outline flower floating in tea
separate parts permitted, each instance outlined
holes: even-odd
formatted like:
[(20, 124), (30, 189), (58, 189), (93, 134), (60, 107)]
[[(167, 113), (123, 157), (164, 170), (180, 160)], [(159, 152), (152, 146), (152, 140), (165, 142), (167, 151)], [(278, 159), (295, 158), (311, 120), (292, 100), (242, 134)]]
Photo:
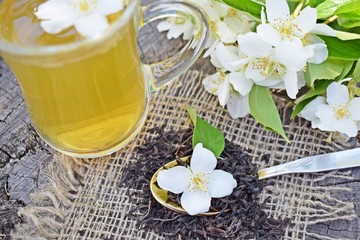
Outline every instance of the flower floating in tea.
[(215, 170), (217, 159), (211, 151), (203, 147), (202, 143), (198, 143), (195, 147), (190, 163), (190, 167), (178, 166), (165, 170), (160, 171), (157, 177), (157, 181), (160, 187), (171, 192), (176, 194), (183, 193), (181, 197), (181, 206), (191, 215), (195, 215), (208, 212), (211, 204), (211, 198), (220, 198), (231, 194), (233, 190), (237, 185), (236, 181), (231, 174), (221, 170)]
[(311, 102), (301, 111), (301, 115), (306, 119), (312, 122), (312, 127), (327, 131), (337, 131), (343, 134), (345, 138), (353, 137), (357, 135), (358, 129), (360, 126), (360, 97), (355, 97), (351, 96), (347, 87), (339, 83), (333, 82), (327, 88), (327, 98), (320, 96)]
[(35, 14), (41, 21), (40, 25), (44, 31), (50, 34), (57, 34), (73, 26), (75, 27), (79, 34), (85, 37), (93, 37), (103, 32), (110, 26), (107, 17), (109, 15), (118, 12), (124, 8), (123, 0), (49, 0), (42, 4), (39, 5)]

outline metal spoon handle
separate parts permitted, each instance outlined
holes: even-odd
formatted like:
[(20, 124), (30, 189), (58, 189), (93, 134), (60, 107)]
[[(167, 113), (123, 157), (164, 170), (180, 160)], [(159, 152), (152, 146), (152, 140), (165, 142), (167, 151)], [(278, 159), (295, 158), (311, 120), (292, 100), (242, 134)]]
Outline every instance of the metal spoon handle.
[(348, 150), (313, 156), (303, 158), (287, 163), (259, 170), (258, 173), (259, 179), (263, 179), (280, 175), (294, 173), (307, 173), (327, 171), (331, 170), (358, 167), (360, 166), (360, 148), (356, 148)]

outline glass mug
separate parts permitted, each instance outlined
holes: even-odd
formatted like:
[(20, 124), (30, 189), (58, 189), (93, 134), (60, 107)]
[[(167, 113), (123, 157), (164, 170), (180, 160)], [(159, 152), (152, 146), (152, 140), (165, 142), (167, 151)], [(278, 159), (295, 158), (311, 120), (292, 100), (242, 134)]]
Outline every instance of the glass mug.
[[(190, 67), (201, 54), (208, 36), (208, 25), (206, 18), (196, 6), (182, 1), (159, 1), (141, 8), (139, 0), (130, 0), (119, 19), (111, 24), (108, 30), (99, 37), (81, 40), (73, 43), (44, 46), (29, 46), (19, 43), (12, 42), (0, 33), (0, 53), (10, 67), (20, 84), (32, 124), (40, 136), (53, 148), (65, 154), (76, 157), (95, 157), (102, 156), (115, 152), (131, 141), (140, 131), (146, 119), (150, 94), (169, 83)], [(190, 18), (194, 25), (194, 36), (179, 53), (161, 62), (148, 65), (140, 63), (136, 45), (137, 32), (139, 28), (148, 23), (164, 17), (185, 17)], [(0, 30), (7, 26), (1, 26), (5, 21), (0, 21)]]

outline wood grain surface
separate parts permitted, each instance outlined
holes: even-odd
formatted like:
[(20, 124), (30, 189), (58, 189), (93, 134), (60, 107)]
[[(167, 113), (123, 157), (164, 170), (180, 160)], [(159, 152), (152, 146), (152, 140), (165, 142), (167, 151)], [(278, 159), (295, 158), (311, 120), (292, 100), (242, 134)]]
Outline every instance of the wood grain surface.
[[(16, 214), (19, 208), (32, 203), (29, 195), (47, 181), (47, 176), (43, 176), (41, 171), (43, 164), (52, 159), (53, 152), (38, 136), (31, 125), (21, 91), (15, 77), (11, 72), (5, 62), (0, 57), (0, 239), (11, 239), (10, 233), (16, 223), (20, 222), (21, 218)], [(353, 202), (357, 213), (358, 217), (352, 221), (339, 220), (308, 226), (307, 230), (316, 233), (325, 233), (333, 238), (344, 239), (351, 239), (360, 240), (360, 167), (353, 170), (354, 180), (346, 182), (336, 182), (336, 180), (329, 179), (317, 184), (342, 185), (353, 190), (338, 197), (345, 200)], [(139, 47), (143, 61), (146, 62), (157, 61), (174, 54), (180, 49), (183, 44), (182, 40), (174, 40), (170, 42), (167, 40), (165, 34), (157, 34), (154, 25), (142, 29), (139, 39)], [(215, 70), (212, 68), (208, 68), (209, 73)], [(310, 237), (306, 239), (318, 239), (315, 237)]]

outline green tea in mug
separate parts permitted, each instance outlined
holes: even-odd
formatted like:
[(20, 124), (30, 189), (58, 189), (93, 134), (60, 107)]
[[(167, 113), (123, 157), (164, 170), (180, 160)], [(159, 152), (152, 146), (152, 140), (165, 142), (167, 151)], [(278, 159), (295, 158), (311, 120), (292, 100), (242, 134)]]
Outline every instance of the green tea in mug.
[[(60, 151), (91, 154), (94, 150), (99, 151), (118, 147), (113, 145), (124, 141), (132, 135), (135, 129), (139, 128), (146, 106), (147, 99), (146, 84), (137, 50), (136, 41), (138, 24), (137, 18), (132, 16), (125, 23), (112, 39), (87, 47), (79, 45), (79, 49), (72, 49), (70, 53), (65, 52), (51, 57), (43, 55), (26, 58), (22, 61), (15, 57), (4, 54), (4, 58), (15, 74), (21, 86), (32, 122), (39, 134), (51, 145)], [(43, 31), (40, 25), (40, 21), (34, 13), (39, 5), (45, 1), (33, 0), (5, 0), (0, 5), (1, 36), (11, 43), (32, 47), (55, 46), (75, 43), (84, 39), (73, 27), (56, 34), (49, 34)], [(122, 16), (122, 12), (107, 16), (110, 24)]]

